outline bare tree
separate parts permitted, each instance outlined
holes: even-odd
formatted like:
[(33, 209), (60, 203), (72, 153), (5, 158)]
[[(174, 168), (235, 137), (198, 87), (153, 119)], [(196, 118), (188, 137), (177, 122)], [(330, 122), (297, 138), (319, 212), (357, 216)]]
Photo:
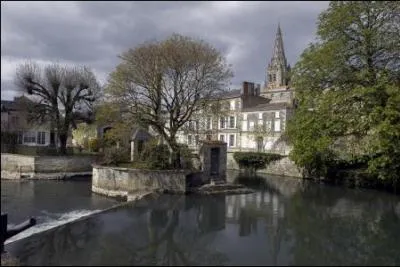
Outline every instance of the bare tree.
[(19, 89), (30, 94), (33, 105), (28, 106), (31, 115), (29, 121), (44, 121), (49, 120), (52, 124), (57, 133), (60, 143), (60, 154), (66, 154), (66, 146), (68, 134), (71, 127), (76, 128), (76, 120), (89, 121), (93, 118), (92, 113), (93, 103), (99, 95), (100, 87), (93, 72), (85, 67), (69, 67), (58, 64), (51, 64), (43, 68), (34, 63), (29, 62), (21, 65), (17, 68), (16, 75), (16, 83)]
[(172, 151), (180, 151), (175, 136), (182, 126), (191, 119), (192, 115), (203, 109), (211, 97), (222, 90), (232, 75), (232, 73), (223, 56), (209, 44), (192, 38), (175, 34), (165, 40), (145, 43), (120, 55), (122, 61), (110, 76), (107, 92), (111, 98), (117, 99), (120, 105), (124, 105), (139, 124), (148, 125), (164, 139)]

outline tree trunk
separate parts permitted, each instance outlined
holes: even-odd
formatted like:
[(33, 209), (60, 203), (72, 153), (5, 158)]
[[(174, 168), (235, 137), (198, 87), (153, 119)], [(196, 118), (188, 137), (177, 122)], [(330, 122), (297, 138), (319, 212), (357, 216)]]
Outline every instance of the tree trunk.
[(59, 153), (62, 155), (66, 155), (67, 153), (66, 147), (67, 141), (67, 134), (63, 133), (60, 133), (59, 136), (60, 145), (59, 149)]
[(180, 148), (176, 141), (175, 135), (171, 134), (170, 137), (165, 139), (165, 141), (167, 141), (169, 147), (172, 153), (171, 154), (171, 162), (174, 169), (180, 169), (182, 168), (181, 161), (181, 157)]

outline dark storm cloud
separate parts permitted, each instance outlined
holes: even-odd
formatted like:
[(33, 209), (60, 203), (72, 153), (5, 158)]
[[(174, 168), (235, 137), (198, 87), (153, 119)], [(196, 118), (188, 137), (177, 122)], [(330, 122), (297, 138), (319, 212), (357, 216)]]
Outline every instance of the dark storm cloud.
[(84, 64), (93, 68), (102, 82), (118, 63), (117, 55), (131, 47), (152, 39), (162, 39), (174, 32), (204, 39), (219, 49), (233, 66), (235, 76), (232, 80), (233, 87), (245, 80), (260, 82), (264, 81), (265, 68), (271, 56), (277, 25), (279, 21), (283, 32), (286, 55), (290, 64), (294, 65), (300, 54), (313, 39), (316, 26), (316, 20), (319, 13), (329, 5), (325, 2), (176, 2), (83, 2), (2, 2), (1, 17), (2, 88), (1, 93), (2, 98), (10, 98), (12, 94), (12, 81), (16, 65), (28, 59), (44, 63), (56, 61), (72, 64)]

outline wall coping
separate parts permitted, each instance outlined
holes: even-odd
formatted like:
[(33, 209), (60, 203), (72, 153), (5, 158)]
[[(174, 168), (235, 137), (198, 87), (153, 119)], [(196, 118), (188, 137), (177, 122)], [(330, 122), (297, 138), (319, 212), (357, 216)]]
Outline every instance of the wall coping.
[(98, 169), (109, 169), (121, 171), (139, 171), (144, 172), (169, 173), (180, 173), (184, 174), (191, 173), (194, 172), (188, 169), (181, 169), (163, 170), (144, 169), (132, 168), (123, 167), (111, 166), (107, 166), (95, 164), (92, 164), (92, 167)]
[(19, 154), (7, 153), (1, 153), (2, 157), (3, 155), (6, 156), (16, 156), (20, 157), (33, 158), (37, 157), (38, 156), (28, 155)]
[(10, 156), (15, 156), (29, 158), (35, 158), (33, 159), (40, 158), (81, 158), (94, 157), (97, 155), (60, 155), (56, 156), (46, 155), (27, 155), (11, 153), (1, 153), (1, 155)]

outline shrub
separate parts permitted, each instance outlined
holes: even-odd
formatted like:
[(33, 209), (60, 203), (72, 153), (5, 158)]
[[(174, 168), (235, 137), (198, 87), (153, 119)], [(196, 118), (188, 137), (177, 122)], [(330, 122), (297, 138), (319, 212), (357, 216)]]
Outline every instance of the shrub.
[(181, 160), (182, 164), (182, 168), (187, 169), (192, 169), (194, 168), (192, 159), (193, 159), (194, 156), (191, 149), (185, 144), (180, 144), (179, 147)]
[(104, 150), (104, 153), (101, 162), (101, 164), (106, 165), (113, 165), (117, 166), (121, 163), (128, 162), (129, 160), (129, 150), (126, 148), (122, 147), (116, 148), (118, 147), (109, 147)]
[(241, 169), (246, 169), (256, 171), (259, 169), (265, 168), (268, 164), (274, 161), (281, 159), (284, 156), (282, 156), (278, 154), (269, 153), (251, 152), (235, 152), (233, 156), (233, 157)]
[(169, 169), (170, 167), (169, 158), (170, 160), (170, 154), (169, 149), (167, 145), (163, 144), (164, 145), (156, 145), (152, 151), (151, 149), (150, 156), (147, 161), (147, 164), (150, 169)]
[(88, 142), (88, 145), (89, 151), (94, 152), (98, 152), (98, 151), (100, 147), (100, 143), (99, 139), (95, 138), (90, 138)]
[(162, 145), (157, 144), (157, 140), (153, 139), (146, 143), (140, 157), (141, 161), (146, 163), (147, 167), (150, 169), (169, 169), (170, 167), (169, 158), (170, 160), (170, 154), (168, 146), (164, 144)]

